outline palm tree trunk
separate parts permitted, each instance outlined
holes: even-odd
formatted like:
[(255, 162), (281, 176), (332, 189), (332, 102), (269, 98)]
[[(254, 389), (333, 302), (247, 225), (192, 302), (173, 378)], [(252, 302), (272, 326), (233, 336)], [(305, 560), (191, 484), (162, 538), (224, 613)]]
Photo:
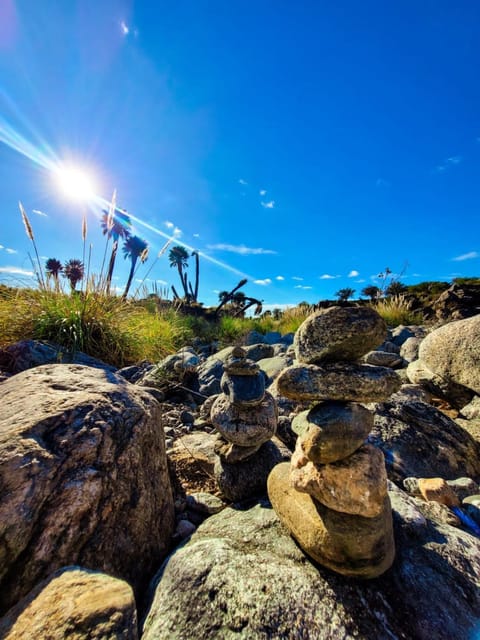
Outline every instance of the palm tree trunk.
[(197, 302), (198, 300), (199, 278), (199, 256), (198, 252), (195, 252), (195, 280), (194, 297), (194, 301)]
[(110, 258), (108, 270), (106, 282), (106, 293), (109, 294), (110, 292), (111, 281), (113, 276), (113, 272), (118, 248), (118, 240), (114, 240), (112, 247), (112, 250)]
[(125, 300), (127, 296), (132, 282), (135, 269), (136, 261), (136, 257), (134, 261), (133, 259), (130, 271), (128, 280), (126, 285), (125, 290), (121, 298)]

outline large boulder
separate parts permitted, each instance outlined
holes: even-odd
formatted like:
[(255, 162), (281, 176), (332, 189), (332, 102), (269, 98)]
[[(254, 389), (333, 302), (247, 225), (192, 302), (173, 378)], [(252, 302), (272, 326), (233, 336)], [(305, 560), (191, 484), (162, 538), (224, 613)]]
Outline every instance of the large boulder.
[(480, 443), (475, 441), (473, 437), (446, 415), (434, 407), (424, 402), (416, 400), (405, 401), (392, 400), (378, 405), (375, 410), (374, 427), (367, 440), (379, 447), (384, 452), (387, 471), (390, 478), (401, 483), (406, 477), (440, 477), (449, 480), (464, 476), (476, 479), (480, 477)]
[(142, 640), (169, 640), (173, 638), (206, 638), (219, 640), (280, 638), (295, 640), (326, 640), (339, 638), (363, 640), (397, 638), (416, 640), (471, 640), (480, 627), (480, 540), (448, 525), (436, 525), (425, 519), (403, 491), (391, 491), (397, 555), (392, 568), (379, 578), (366, 582), (343, 577), (310, 562), (281, 525), (275, 511), (266, 503), (245, 511), (228, 508), (210, 518), (198, 529), (189, 542), (170, 557), (154, 580), (155, 596), (146, 618)]
[(57, 572), (39, 584), (0, 620), (0, 637), (4, 640), (46, 639), (51, 640), (78, 640), (82, 638), (100, 638), (104, 640), (137, 640), (138, 636), (135, 600), (131, 587), (125, 582), (101, 573), (89, 571), (76, 567), (68, 567)]
[(449, 323), (431, 332), (422, 342), (419, 349), (419, 358), (431, 371), (447, 380), (464, 386), (480, 395), (480, 314), (469, 318)]
[(62, 566), (77, 564), (89, 569), (100, 570), (128, 581), (138, 593), (167, 551), (174, 523), (173, 500), (167, 466), (160, 405), (150, 394), (110, 372), (77, 365), (45, 365), (17, 374), (1, 384), (2, 400), (0, 407), (0, 485), (2, 489), (0, 508), (0, 612), (14, 604), (40, 581)]

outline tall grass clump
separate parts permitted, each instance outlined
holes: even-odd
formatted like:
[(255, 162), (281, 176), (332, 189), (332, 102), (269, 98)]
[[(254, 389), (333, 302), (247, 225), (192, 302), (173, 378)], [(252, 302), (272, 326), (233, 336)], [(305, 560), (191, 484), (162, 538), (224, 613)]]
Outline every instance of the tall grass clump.
[(370, 304), (380, 315), (385, 321), (388, 326), (395, 327), (402, 324), (405, 325), (418, 325), (423, 323), (423, 317), (421, 313), (412, 311), (408, 302), (404, 296), (399, 295), (377, 301), (377, 302)]

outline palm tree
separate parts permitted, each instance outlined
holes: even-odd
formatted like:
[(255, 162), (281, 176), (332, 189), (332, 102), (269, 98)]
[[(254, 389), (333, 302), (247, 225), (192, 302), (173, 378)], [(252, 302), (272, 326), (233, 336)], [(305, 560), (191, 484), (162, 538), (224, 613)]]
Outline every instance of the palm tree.
[(72, 259), (65, 263), (63, 270), (64, 276), (69, 280), (71, 287), (72, 292), (75, 291), (76, 284), (83, 279), (84, 275), (84, 266), (81, 260), (76, 259)]
[(47, 275), (47, 277), (52, 276), (54, 280), (55, 286), (55, 290), (59, 290), (59, 275), (62, 271), (63, 268), (61, 262), (55, 258), (50, 258), (46, 261), (45, 268)]
[(380, 288), (377, 286), (373, 285), (369, 285), (362, 289), (361, 294), (364, 296), (368, 297), (372, 302), (380, 296), (381, 292)]
[(339, 302), (345, 302), (354, 295), (355, 291), (354, 289), (350, 288), (343, 288), (336, 292), (335, 295), (338, 298)]
[(109, 294), (120, 237), (126, 240), (130, 237), (130, 230), (132, 225), (131, 220), (126, 211), (122, 209), (115, 209), (112, 216), (104, 209), (101, 221), (102, 230), (104, 235), (107, 235), (107, 243), (109, 238), (113, 238), (112, 248), (106, 280), (106, 290)]
[(128, 257), (131, 261), (131, 267), (127, 283), (122, 298), (126, 300), (134, 274), (136, 264), (139, 258), (142, 263), (144, 263), (148, 256), (148, 242), (137, 236), (129, 236), (126, 240), (123, 246), (123, 250), (125, 259)]
[(184, 275), (183, 269), (188, 266), (188, 262), (189, 254), (183, 246), (175, 246), (170, 250), (169, 255), (170, 266), (177, 268), (182, 285), (185, 295), (185, 299), (188, 301), (191, 297), (188, 291), (187, 283), (187, 279), (186, 272)]

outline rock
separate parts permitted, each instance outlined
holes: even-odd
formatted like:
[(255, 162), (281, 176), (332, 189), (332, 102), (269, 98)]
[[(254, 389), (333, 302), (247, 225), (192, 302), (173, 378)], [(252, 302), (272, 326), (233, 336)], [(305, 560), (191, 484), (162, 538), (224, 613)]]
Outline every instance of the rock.
[(402, 384), (400, 390), (390, 396), (389, 400), (394, 403), (401, 402), (421, 401), (427, 403), (429, 403), (431, 399), (431, 394), (419, 384), (406, 384)]
[(406, 492), (414, 496), (420, 496), (420, 491), (418, 483), (419, 478), (412, 477), (408, 477), (403, 480), (403, 486)]
[(314, 406), (311, 410), (299, 413), (292, 421), (292, 430), (300, 436), (299, 441), (302, 450), (307, 458), (315, 463), (322, 464), (334, 462), (351, 455), (362, 445), (373, 427), (373, 414), (360, 404), (334, 401), (326, 401)]
[(273, 348), (271, 344), (260, 343), (245, 347), (244, 351), (247, 358), (251, 360), (256, 362), (260, 360), (265, 358), (269, 358), (273, 356)]
[(134, 595), (131, 588), (126, 582), (101, 573), (86, 570), (79, 567), (68, 567), (58, 571), (39, 584), (0, 620), (0, 637), (4, 640), (19, 640), (38, 639), (58, 640), (88, 638), (138, 640), (137, 619)]
[(209, 396), (216, 395), (221, 393), (220, 381), (224, 371), (224, 362), (217, 357), (217, 353), (200, 364), (197, 369), (198, 389), (200, 394), (204, 396)]
[(278, 377), (283, 370), (292, 364), (293, 360), (290, 356), (284, 354), (273, 357), (262, 359), (257, 362), (260, 368), (264, 373), (266, 377), (269, 384)]
[(247, 459), (259, 450), (262, 443), (251, 446), (241, 446), (225, 441), (220, 435), (215, 442), (214, 450), (223, 462), (235, 464)]
[(249, 407), (232, 405), (229, 398), (221, 394), (216, 400), (211, 409), (211, 422), (223, 437), (234, 444), (247, 447), (261, 444), (271, 438), (275, 433), (277, 421), (277, 411), (274, 398), (266, 391), (264, 398), (260, 404)]
[(387, 339), (383, 342), (377, 348), (377, 350), (382, 351), (384, 351), (390, 353), (399, 354), (400, 352), (400, 347), (394, 343)]
[(400, 388), (401, 382), (396, 373), (389, 368), (345, 363), (328, 363), (320, 366), (312, 364), (294, 365), (284, 370), (276, 381), (277, 388), (280, 393), (288, 398), (299, 400), (342, 400), (366, 403), (383, 401)]
[(415, 337), (415, 333), (412, 327), (401, 325), (399, 325), (393, 329), (391, 333), (391, 339), (393, 343), (401, 347), (406, 340), (411, 337)]
[(192, 350), (184, 348), (178, 352), (168, 356), (145, 373), (137, 380), (136, 385), (155, 388), (162, 390), (171, 383), (180, 381), (186, 373), (190, 373), (195, 371), (200, 362), (199, 358)]
[(464, 386), (480, 395), (480, 314), (469, 318), (449, 323), (433, 331), (422, 341), (419, 351), (419, 357), (431, 371), (446, 380)]
[(179, 461), (188, 462), (192, 465), (198, 466), (208, 474), (213, 474), (213, 469), (216, 458), (214, 451), (214, 447), (217, 435), (199, 431), (185, 435), (177, 439), (173, 448), (168, 454), (169, 459), (174, 459)]
[(480, 309), (480, 288), (478, 284), (458, 283), (454, 283), (451, 287), (442, 293), (433, 304), (437, 318), (441, 320), (456, 320), (469, 317), (479, 313)]
[(405, 340), (400, 349), (400, 354), (403, 359), (408, 363), (412, 362), (418, 359), (418, 353), (420, 344), (423, 338), (419, 338), (414, 336), (411, 336)]
[(427, 520), (423, 514), (418, 508), (416, 501), (405, 493), (392, 482), (388, 480), (388, 490), (393, 512), (396, 517), (401, 520), (404, 530), (409, 530), (414, 535), (423, 535), (427, 526)]
[(397, 553), (393, 568), (375, 580), (359, 582), (333, 573), (308, 561), (268, 505), (259, 505), (244, 511), (228, 508), (204, 522), (186, 545), (176, 550), (164, 565), (154, 581), (155, 595), (146, 617), (142, 640), (169, 640), (173, 638), (208, 638), (221, 640), (278, 638), (303, 640), (352, 639), (473, 640), (480, 620), (480, 540), (458, 529), (425, 521), (406, 494), (398, 489), (391, 494)]
[(153, 369), (155, 365), (150, 362), (145, 360), (135, 365), (127, 366), (120, 369), (116, 371), (117, 375), (120, 375), (133, 384), (138, 381), (141, 377), (149, 371)]
[(82, 352), (74, 352), (73, 354), (67, 351), (61, 346), (46, 342), (35, 340), (24, 340), (0, 349), (0, 368), (6, 372), (16, 374), (38, 366), (49, 364), (69, 363), (78, 364), (95, 368), (99, 368), (109, 372), (115, 372), (116, 368), (86, 354)]
[(480, 418), (480, 396), (474, 396), (471, 401), (466, 406), (462, 407), (460, 412), (461, 416), (469, 420)]
[(464, 477), (451, 480), (447, 481), (447, 483), (453, 490), (460, 501), (469, 496), (480, 493), (480, 485), (470, 478)]
[(310, 495), (296, 491), (289, 483), (290, 467), (285, 463), (276, 466), (270, 475), (268, 481), (268, 494), (273, 507), (281, 520), (307, 554), (322, 565), (343, 575), (352, 577), (373, 578), (379, 576), (391, 566), (394, 558), (394, 545), (389, 497), (385, 497), (380, 513), (375, 517), (370, 518), (341, 513), (316, 502)]
[(451, 509), (445, 505), (434, 501), (425, 501), (419, 498), (413, 498), (419, 510), (430, 520), (439, 524), (446, 524), (452, 526), (458, 527), (461, 525), (461, 521)]
[(412, 383), (423, 386), (426, 390), (432, 394), (447, 399), (455, 408), (461, 408), (471, 401), (473, 396), (473, 392), (460, 385), (442, 378), (434, 373), (426, 366), (424, 362), (419, 359), (410, 363), (406, 369), (408, 380)]
[(313, 364), (330, 361), (354, 361), (383, 342), (387, 334), (386, 324), (378, 313), (369, 307), (346, 307), (334, 306), (310, 315), (301, 325), (295, 334), (294, 345), (297, 360), (302, 363)]
[(196, 529), (196, 527), (193, 523), (186, 519), (181, 519), (178, 523), (175, 532), (176, 535), (183, 540), (187, 538), (193, 534)]
[(374, 350), (369, 352), (363, 357), (363, 361), (367, 364), (378, 366), (393, 368), (393, 369), (403, 367), (405, 363), (402, 357), (394, 353), (377, 350)]
[(291, 425), (291, 421), (289, 417), (285, 416), (279, 416), (277, 426), (276, 437), (287, 446), (290, 451), (294, 451), (296, 444), (297, 436), (292, 429)]
[(108, 371), (77, 365), (45, 365), (17, 374), (2, 384), (2, 402), (0, 406), (0, 485), (3, 489), (0, 510), (0, 609), (4, 610), (20, 599), (41, 580), (60, 567), (74, 563), (125, 579), (139, 592), (166, 552), (173, 529), (173, 501), (166, 460), (161, 407), (148, 393)]
[(254, 375), (243, 375), (224, 373), (221, 382), (221, 390), (228, 398), (231, 403), (238, 406), (258, 406), (262, 401), (265, 394), (265, 379), (263, 374), (257, 371)]
[(406, 477), (441, 477), (448, 480), (466, 476), (476, 479), (480, 476), (480, 443), (476, 442), (468, 433), (447, 416), (430, 405), (419, 401), (401, 403), (389, 402), (378, 405), (375, 411), (374, 427), (367, 441), (383, 449), (389, 478), (400, 485)]
[(264, 335), (255, 330), (251, 330), (245, 337), (244, 340), (244, 344), (247, 346), (259, 344), (264, 342)]
[[(282, 336), (280, 332), (275, 331), (271, 331), (266, 333), (263, 337), (264, 342), (269, 345), (274, 345), (274, 344), (282, 342)], [(292, 338), (292, 343), (293, 341), (293, 336), (291, 336)], [(289, 340), (289, 338), (286, 339)], [(291, 344), (291, 342), (288, 343)]]
[[(297, 491), (310, 494), (314, 498), (330, 509), (344, 513), (371, 518), (378, 516), (383, 512), (385, 500), (387, 493), (387, 478), (383, 454), (380, 450), (370, 445), (364, 445), (349, 457), (331, 464), (316, 465), (306, 459), (300, 460), (294, 455), (292, 459), (292, 465), (290, 477), (290, 483)], [(297, 442), (297, 452), (300, 448)]]
[(214, 472), (217, 483), (222, 493), (229, 501), (237, 502), (267, 493), (267, 478), (272, 469), (284, 459), (277, 446), (272, 441), (267, 441), (262, 445), (257, 453), (238, 464), (231, 464), (223, 462), (218, 458), (215, 464)]
[(448, 485), (446, 481), (441, 478), (420, 478), (418, 481), (418, 489), (423, 498), (427, 501), (433, 501), (451, 508), (460, 506), (460, 501), (452, 488)]
[(224, 509), (225, 505), (221, 499), (211, 493), (203, 492), (197, 492), (187, 496), (186, 503), (187, 509), (206, 515), (212, 515), (218, 513)]

